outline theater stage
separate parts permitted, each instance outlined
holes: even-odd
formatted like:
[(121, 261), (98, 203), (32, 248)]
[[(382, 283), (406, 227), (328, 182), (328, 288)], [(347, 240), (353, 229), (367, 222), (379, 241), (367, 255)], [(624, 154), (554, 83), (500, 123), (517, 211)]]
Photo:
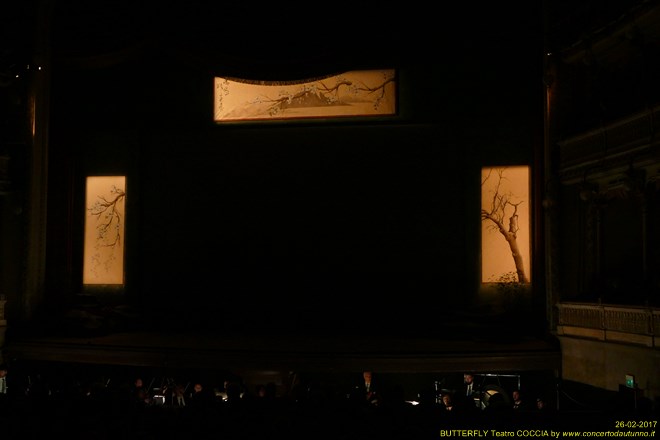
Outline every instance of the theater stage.
[(498, 338), (488, 334), (461, 339), (452, 339), (411, 335), (400, 336), (392, 335), (345, 334), (335, 335), (261, 333), (165, 332), (136, 331), (84, 336), (49, 335), (9, 337), (3, 351), (6, 361), (44, 361), (173, 368), (219, 368), (227, 370), (263, 370), (329, 372), (349, 372), (367, 370), (394, 373), (497, 372), (542, 370), (561, 371), (561, 355), (558, 345), (551, 340), (531, 337), (509, 338)]

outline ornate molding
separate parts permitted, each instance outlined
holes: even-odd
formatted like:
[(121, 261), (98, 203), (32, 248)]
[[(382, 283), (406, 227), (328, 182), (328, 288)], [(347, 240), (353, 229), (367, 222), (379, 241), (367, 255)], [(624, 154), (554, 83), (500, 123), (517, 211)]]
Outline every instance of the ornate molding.
[(657, 151), (660, 144), (657, 134), (660, 130), (660, 105), (598, 129), (558, 142), (560, 155), (559, 172), (560, 181), (564, 184), (573, 184), (582, 182), (587, 177), (593, 180), (606, 179), (625, 172), (633, 161), (639, 168), (656, 166), (660, 164), (660, 156)]

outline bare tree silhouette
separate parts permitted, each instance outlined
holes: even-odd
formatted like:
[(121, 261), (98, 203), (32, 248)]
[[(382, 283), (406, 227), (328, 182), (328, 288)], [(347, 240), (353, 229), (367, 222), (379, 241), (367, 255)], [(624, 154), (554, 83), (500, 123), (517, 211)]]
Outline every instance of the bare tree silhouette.
[[(518, 217), (518, 206), (524, 202), (520, 201), (516, 203), (512, 201), (515, 197), (510, 193), (503, 193), (502, 188), (502, 181), (506, 179), (504, 175), (506, 168), (499, 168), (490, 170), (481, 183), (482, 189), (491, 177), (496, 178), (495, 187), (489, 209), (482, 207), (481, 214), (481, 220), (491, 222), (490, 228), (498, 230), (508, 244), (513, 258), (519, 283), (528, 283), (529, 281), (524, 268), (524, 264), (522, 256), (520, 252), (517, 240), (517, 234), (519, 230)], [(496, 177), (492, 176), (493, 172), (496, 171)]]

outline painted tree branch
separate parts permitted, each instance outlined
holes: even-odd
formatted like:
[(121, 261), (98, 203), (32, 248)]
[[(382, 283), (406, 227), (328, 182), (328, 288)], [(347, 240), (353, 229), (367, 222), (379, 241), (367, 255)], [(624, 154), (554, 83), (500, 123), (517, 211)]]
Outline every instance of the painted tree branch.
[(98, 199), (89, 210), (91, 214), (97, 218), (98, 222), (96, 227), (98, 232), (97, 239), (97, 246), (108, 247), (113, 247), (121, 242), (121, 229), (122, 215), (117, 206), (125, 197), (125, 192), (122, 190), (113, 186), (110, 192), (115, 195), (110, 201), (103, 196), (99, 196)]
[(386, 85), (394, 81), (395, 77), (386, 77), (383, 82), (374, 87), (370, 87), (363, 83), (356, 85), (351, 81), (344, 78), (339, 78), (334, 86), (329, 86), (321, 81), (313, 85), (309, 85), (303, 86), (300, 90), (295, 93), (286, 93), (277, 98), (271, 98), (266, 96), (259, 98), (257, 102), (262, 102), (271, 103), (267, 110), (271, 115), (276, 114), (288, 108), (320, 106), (347, 105), (339, 99), (339, 91), (342, 86), (349, 88), (350, 92), (355, 95), (362, 93), (369, 95), (376, 95), (372, 100), (374, 108), (378, 108), (384, 98)]

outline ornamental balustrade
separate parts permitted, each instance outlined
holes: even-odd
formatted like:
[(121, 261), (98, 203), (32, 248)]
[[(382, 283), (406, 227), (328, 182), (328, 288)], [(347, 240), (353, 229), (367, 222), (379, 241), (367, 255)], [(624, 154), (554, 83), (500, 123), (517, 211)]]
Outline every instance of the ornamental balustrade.
[(589, 338), (615, 342), (627, 343), (652, 347), (660, 348), (660, 308), (640, 306), (624, 306), (605, 304), (562, 302), (557, 305), (558, 311), (558, 322), (557, 333), (561, 336), (571, 336)]

